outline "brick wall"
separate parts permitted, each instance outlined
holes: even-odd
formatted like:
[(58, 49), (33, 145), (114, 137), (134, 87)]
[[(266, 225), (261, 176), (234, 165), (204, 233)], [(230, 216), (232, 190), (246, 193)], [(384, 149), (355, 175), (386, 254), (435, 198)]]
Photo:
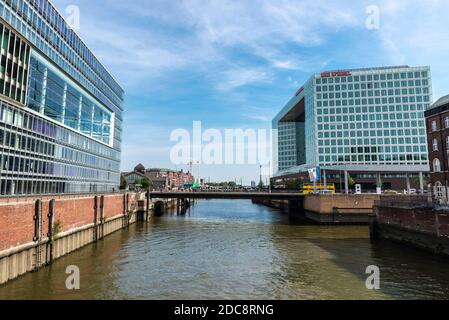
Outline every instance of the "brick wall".
[(0, 251), (31, 242), (34, 235), (34, 222), (33, 218), (34, 214), (34, 203), (29, 203), (5, 205), (0, 205)]
[(429, 234), (438, 237), (449, 237), (449, 213), (440, 213), (430, 208), (416, 208), (412, 209), (408, 208), (392, 207), (375, 207), (375, 211), (379, 225), (386, 225), (401, 228), (415, 232)]
[[(35, 214), (35, 201), (38, 199), (34, 197), (23, 197), (19, 198), (2, 198), (0, 201), (0, 252), (33, 242), (35, 226), (35, 222), (33, 218)], [(82, 227), (94, 223), (95, 211), (94, 206), (95, 202), (93, 194), (86, 196), (74, 196), (42, 197), (42, 234), (46, 237), (48, 230), (48, 223), (49, 203), (51, 199), (55, 198), (55, 221), (60, 221), (63, 232)], [(105, 219), (107, 219), (124, 214), (125, 194), (112, 194), (110, 195), (105, 195), (104, 206)], [(132, 211), (136, 211), (138, 198), (136, 194), (130, 192), (128, 200), (128, 208)], [(98, 208), (98, 219), (100, 219), (100, 211)]]
[[(447, 138), (449, 135), (449, 128), (446, 128), (445, 123), (445, 118), (449, 116), (449, 111), (441, 113), (426, 117), (427, 135), (428, 141), (429, 159), (431, 171), (431, 177), (432, 185), (439, 181), (444, 187), (448, 180), (448, 170), (449, 164), (447, 142)], [(441, 172), (437, 173), (434, 172), (433, 162), (437, 157), (440, 161), (441, 167)], [(438, 142), (438, 150), (436, 151), (433, 150), (433, 141), (435, 138)], [(436, 130), (432, 130), (432, 122), (436, 121)]]

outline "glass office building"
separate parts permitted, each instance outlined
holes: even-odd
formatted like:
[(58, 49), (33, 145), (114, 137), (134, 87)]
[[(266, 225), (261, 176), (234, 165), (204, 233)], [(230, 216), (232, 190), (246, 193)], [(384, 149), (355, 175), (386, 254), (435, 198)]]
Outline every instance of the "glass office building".
[(120, 177), (123, 90), (119, 85), (48, 0), (0, 0), (0, 44), (1, 50), (0, 73), (0, 172), (1, 178), (0, 195), (84, 192), (106, 192), (118, 189)]
[(432, 99), (430, 67), (419, 67), (399, 66), (364, 69), (357, 69), (325, 72), (313, 75), (273, 120), (273, 126), (275, 133), (274, 150), (276, 177), (300, 172), (318, 166), (324, 169), (339, 171), (388, 172), (428, 172), (429, 170), (424, 113), (430, 106)]

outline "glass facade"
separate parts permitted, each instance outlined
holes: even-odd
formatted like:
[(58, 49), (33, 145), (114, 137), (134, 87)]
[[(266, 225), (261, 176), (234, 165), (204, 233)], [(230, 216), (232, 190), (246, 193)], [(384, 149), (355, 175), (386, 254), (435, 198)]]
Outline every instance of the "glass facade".
[(30, 48), (30, 46), (13, 32), (5, 25), (0, 23), (0, 46), (1, 50), (0, 73), (0, 93), (23, 104), (25, 102), (28, 71), (27, 73)]
[(111, 136), (112, 129), (111, 125), (114, 115), (108, 110), (104, 108), (72, 81), (59, 72), (42, 58), (37, 53), (33, 52), (30, 61), (30, 84), (28, 92), (27, 106), (32, 109), (56, 121), (66, 125), (95, 139), (108, 144), (112, 141)]
[(1, 178), (0, 195), (76, 192), (104, 192), (117, 190), (120, 178), (120, 160), (121, 146), (123, 90), (103, 66), (72, 30), (48, 0), (0, 0), (0, 44), (1, 50), (0, 85), (0, 170)]
[[(278, 130), (277, 151), (277, 171), (283, 171), (303, 165), (329, 167), (348, 166), (428, 166), (428, 160), (424, 111), (430, 107), (432, 97), (430, 68), (426, 67), (402, 67), (363, 69), (319, 73), (313, 76), (296, 97), (292, 99), (273, 121), (273, 127)], [(310, 141), (306, 145), (306, 159), (305, 163), (295, 152), (298, 139), (291, 131), (291, 126), (285, 126), (286, 121), (298, 123), (298, 115), (295, 119), (288, 115), (304, 112), (306, 121), (305, 139)], [(300, 107), (301, 103), (306, 106), (303, 111)]]

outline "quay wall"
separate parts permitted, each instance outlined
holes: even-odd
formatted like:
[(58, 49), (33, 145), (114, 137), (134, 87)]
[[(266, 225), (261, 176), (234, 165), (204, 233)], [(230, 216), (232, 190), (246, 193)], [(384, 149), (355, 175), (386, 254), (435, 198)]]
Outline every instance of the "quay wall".
[(395, 204), (391, 202), (382, 203), (382, 201), (374, 206), (374, 219), (371, 226), (371, 235), (374, 240), (381, 239), (387, 239), (413, 247), (421, 249), (445, 256), (449, 256), (449, 209), (444, 209), (432, 206), (426, 205), (426, 201), (421, 202), (421, 205), (411, 203), (407, 204), (403, 202)]
[(368, 225), (372, 222), (373, 209), (377, 203), (383, 202), (389, 205), (393, 203), (395, 204), (400, 203), (419, 205), (426, 204), (428, 201), (427, 196), (417, 195), (389, 195), (367, 194), (319, 194), (315, 195), (307, 195), (302, 197), (297, 201), (261, 199), (253, 200), (253, 202), (278, 209), (288, 210), (293, 217), (304, 218), (309, 221), (320, 224), (357, 224)]
[[(150, 218), (154, 213), (154, 205), (155, 201), (147, 200), (144, 193), (133, 193), (117, 194), (91, 195), (66, 195), (35, 197), (16, 197), (0, 198), (0, 285), (28, 272), (37, 270), (49, 264), (54, 260), (94, 242), (101, 240), (108, 235), (138, 221)], [(164, 202), (167, 208), (174, 205), (175, 200), (157, 200)]]
[(325, 195), (309, 195), (304, 198), (304, 213), (306, 218), (317, 223), (326, 224), (369, 224), (373, 208), (375, 201), (379, 201), (380, 195), (374, 194), (352, 194), (348, 195), (344, 194), (329, 194)]
[(253, 202), (280, 209), (287, 210), (293, 217), (304, 218), (312, 222), (320, 224), (370, 224), (370, 215), (372, 215), (374, 203), (380, 199), (380, 195), (374, 194), (349, 195), (341, 194), (322, 194), (320, 195), (309, 195), (301, 197), (299, 201), (277, 200), (253, 200)]

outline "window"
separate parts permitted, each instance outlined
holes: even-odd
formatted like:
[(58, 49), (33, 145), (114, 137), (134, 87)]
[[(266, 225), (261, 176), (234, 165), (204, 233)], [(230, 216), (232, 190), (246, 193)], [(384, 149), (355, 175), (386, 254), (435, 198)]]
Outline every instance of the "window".
[(445, 128), (449, 128), (449, 117), (445, 117)]
[(432, 131), (437, 131), (437, 126), (436, 121), (432, 121), (431, 126)]
[(440, 183), (439, 181), (435, 183), (435, 196), (438, 198), (442, 198), (443, 196), (444, 189), (441, 183), (441, 181)]
[(437, 139), (433, 139), (432, 146), (433, 144), (433, 151), (437, 151), (439, 150), (438, 145), (438, 141)]
[(441, 166), (440, 162), (438, 158), (436, 158), (435, 160), (434, 158), (433, 165), (433, 172), (437, 173), (440, 172), (441, 172)]

